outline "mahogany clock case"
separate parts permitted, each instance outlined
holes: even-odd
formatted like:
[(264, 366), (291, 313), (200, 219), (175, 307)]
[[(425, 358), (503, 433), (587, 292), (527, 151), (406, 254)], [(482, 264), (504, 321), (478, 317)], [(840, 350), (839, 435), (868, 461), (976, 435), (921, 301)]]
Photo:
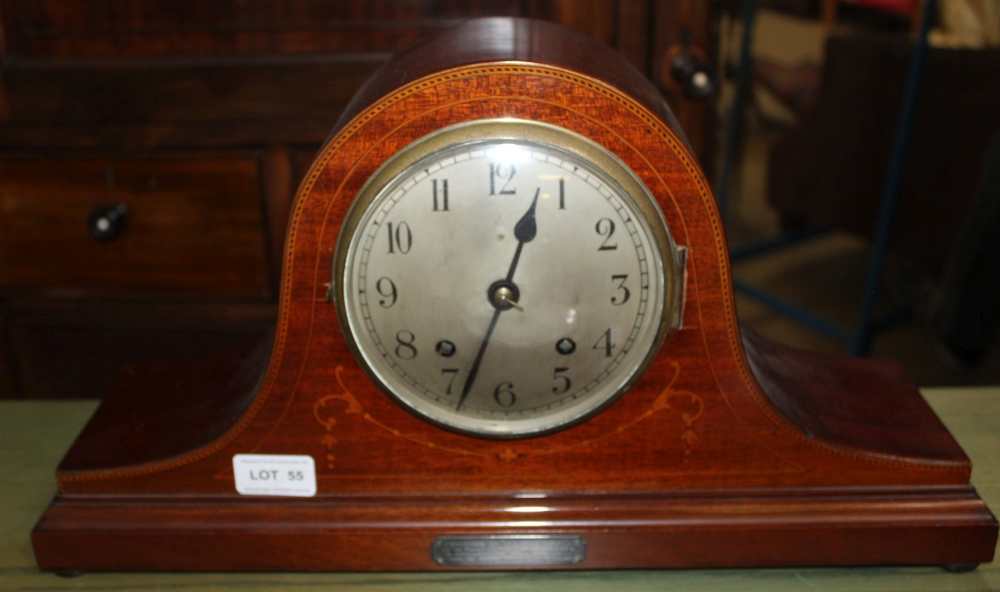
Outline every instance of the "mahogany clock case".
[[(713, 197), (666, 105), (653, 86), (619, 55), (589, 39), (553, 25), (513, 18), (470, 21), (387, 64), (359, 91), (299, 188), (288, 232), (276, 334), (238, 367), (211, 360), (163, 363), (124, 377), (117, 392), (106, 398), (57, 469), (58, 494), (35, 528), (32, 541), (40, 568), (51, 570), (352, 570), (549, 569), (898, 564), (972, 565), (992, 560), (998, 523), (970, 485), (971, 464), (958, 444), (895, 365), (794, 351), (759, 338), (737, 325), (725, 240)], [(346, 212), (366, 180), (395, 152), (436, 130), (459, 123), (488, 118), (520, 118), (562, 127), (600, 144), (623, 161), (654, 195), (673, 237), (687, 251), (683, 327), (672, 334), (628, 393), (584, 423), (551, 434), (515, 440), (484, 439), (443, 430), (405, 411), (373, 383), (349, 350), (330, 292), (332, 256)], [(232, 458), (241, 453), (310, 455), (316, 462), (318, 493), (312, 498), (241, 497), (234, 488)], [(463, 556), (468, 541), (488, 552)]]

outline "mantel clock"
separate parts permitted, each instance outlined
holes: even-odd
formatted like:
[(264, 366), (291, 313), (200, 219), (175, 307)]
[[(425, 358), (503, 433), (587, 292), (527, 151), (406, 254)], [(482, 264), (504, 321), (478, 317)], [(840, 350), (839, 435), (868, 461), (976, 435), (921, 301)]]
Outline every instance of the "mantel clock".
[(58, 468), (58, 495), (33, 532), (38, 565), (49, 570), (357, 570), (562, 569), (897, 564), (973, 565), (992, 559), (998, 524), (970, 485), (970, 460), (895, 365), (796, 351), (770, 343), (737, 324), (726, 243), (713, 197), (670, 110), (653, 86), (619, 55), (586, 37), (540, 21), (487, 19), (468, 22), (389, 62), (357, 93), (301, 184), (288, 229), (277, 326), (273, 338), (237, 368), (210, 361), (158, 364), (130, 376), (103, 403)]

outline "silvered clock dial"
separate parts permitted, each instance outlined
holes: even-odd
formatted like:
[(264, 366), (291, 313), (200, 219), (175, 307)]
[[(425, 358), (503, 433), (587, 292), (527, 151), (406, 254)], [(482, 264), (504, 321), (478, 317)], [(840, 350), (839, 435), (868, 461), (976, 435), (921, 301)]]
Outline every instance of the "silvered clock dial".
[(402, 150), (373, 175), (359, 195), (342, 231), (334, 264), (338, 306), (349, 340), (364, 366), (384, 388), (412, 411), (445, 427), (479, 435), (499, 437), (526, 436), (559, 429), (591, 415), (627, 388), (637, 377), (680, 316), (682, 259), (650, 194), (624, 164), (604, 148), (565, 129), (526, 121), (502, 119), (466, 123), (431, 134)]

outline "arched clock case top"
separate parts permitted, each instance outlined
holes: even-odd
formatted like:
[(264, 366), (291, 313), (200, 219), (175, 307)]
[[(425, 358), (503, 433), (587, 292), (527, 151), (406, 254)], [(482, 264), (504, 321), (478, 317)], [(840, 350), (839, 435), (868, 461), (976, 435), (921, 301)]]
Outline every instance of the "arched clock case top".
[[(583, 36), (549, 24), (513, 19), (487, 19), (468, 22), (391, 61), (359, 91), (301, 183), (288, 229), (278, 320), (273, 340), (238, 365), (226, 361), (166, 362), (135, 374), (104, 402), (59, 466), (59, 494), (32, 534), (39, 565), (45, 569), (102, 570), (573, 568), (848, 564), (972, 564), (991, 560), (997, 523), (968, 482), (972, 468), (964, 453), (896, 365), (800, 352), (770, 343), (737, 324), (725, 241), (713, 196), (658, 91), (619, 55)], [(663, 223), (670, 236), (664, 325), (677, 328), (655, 339), (623, 391), (559, 428), (498, 439), (443, 427), (388, 394), (352, 341), (339, 308), (335, 253), (353, 202), (377, 172), (399, 152), (438, 132), (478, 121), (531, 121), (584, 139), (616, 158), (656, 202), (647, 225)], [(315, 461), (317, 492), (312, 498), (242, 496), (234, 489), (233, 456), (247, 454), (308, 455)], [(539, 234), (543, 220), (528, 194), (515, 214), (489, 210), (511, 230), (503, 244), (530, 253), (536, 236), (515, 225), (530, 218)], [(496, 551), (470, 561), (464, 551), (477, 546)], [(498, 328), (518, 311), (496, 309), (497, 323)]]

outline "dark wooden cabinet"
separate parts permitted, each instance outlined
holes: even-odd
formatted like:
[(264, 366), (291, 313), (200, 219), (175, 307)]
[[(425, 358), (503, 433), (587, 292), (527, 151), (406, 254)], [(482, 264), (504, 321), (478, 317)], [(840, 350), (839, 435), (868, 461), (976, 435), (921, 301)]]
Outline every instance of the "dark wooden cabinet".
[[(480, 16), (521, 16), (555, 21), (589, 34), (622, 51), (636, 68), (656, 81), (666, 93), (703, 163), (710, 147), (710, 110), (704, 100), (685, 100), (671, 80), (666, 58), (687, 32), (700, 46), (713, 46), (712, 3), (699, 0), (405, 0), (385, 2), (294, 0), (201, 2), (197, 1), (111, 0), (106, 2), (0, 0), (0, 396), (101, 396), (123, 367), (163, 354), (197, 356), (215, 350), (247, 351), (273, 326), (286, 221), (295, 187), (351, 96), (390, 55), (464, 19)], [(97, 241), (87, 227), (96, 210), (118, 205), (126, 206), (124, 225), (115, 239)]]
[[(218, 155), (200, 154), (165, 155), (149, 158), (0, 158), (0, 201), (4, 208), (5, 230), (0, 239), (0, 265), (8, 288), (59, 293), (86, 293), (113, 296), (140, 293), (180, 294), (242, 298), (268, 298), (270, 293), (264, 226), (264, 205), (260, 190), (260, 159), (251, 153)], [(122, 206), (120, 235), (103, 240), (90, 235), (90, 226), (101, 222), (94, 218), (104, 209)]]

